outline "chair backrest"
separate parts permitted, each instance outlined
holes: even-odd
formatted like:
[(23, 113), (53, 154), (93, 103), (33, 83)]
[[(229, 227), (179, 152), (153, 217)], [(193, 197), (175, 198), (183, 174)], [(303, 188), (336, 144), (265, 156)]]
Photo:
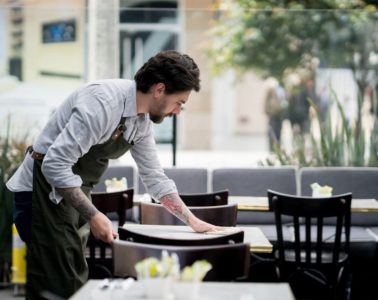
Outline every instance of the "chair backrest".
[(228, 190), (222, 190), (224, 191), (219, 191), (207, 193), (200, 193), (184, 194), (180, 194), (180, 196), (184, 203), (188, 206), (208, 206), (227, 205), (228, 203), (228, 194), (229, 194)]
[(118, 226), (122, 226), (125, 222), (126, 218), (126, 210), (133, 207), (133, 200), (134, 190), (135, 189), (131, 188), (126, 190), (115, 192), (95, 192), (91, 193), (92, 202), (97, 209), (101, 212), (105, 214), (110, 213), (116, 213), (118, 216)]
[[(299, 170), (300, 188), (300, 194), (306, 196), (310, 196), (312, 192), (310, 185), (315, 182), (317, 182), (321, 185), (328, 185), (333, 187), (333, 193), (336, 194), (352, 193), (354, 201), (359, 198), (371, 198), (378, 199), (378, 168), (374, 167), (306, 167)], [(368, 226), (378, 226), (378, 213), (358, 213), (352, 212), (351, 225)]]
[(118, 230), (120, 240), (130, 241), (139, 243), (152, 244), (162, 245), (185, 246), (195, 246), (216, 245), (242, 243), (244, 239), (244, 232), (242, 231), (233, 232), (228, 234), (220, 235), (200, 235), (200, 237), (195, 239), (189, 239), (177, 238), (170, 236), (171, 237), (166, 237), (150, 235), (145, 234), (129, 230), (124, 227), (119, 227)]
[(243, 243), (228, 245), (204, 246), (193, 247), (177, 246), (150, 245), (118, 240), (114, 240), (112, 244), (113, 252), (113, 256), (114, 276), (123, 277), (129, 276), (136, 277), (135, 264), (140, 261), (148, 257), (155, 257), (160, 259), (163, 250), (167, 250), (169, 254), (173, 253), (177, 253), (180, 263), (180, 268), (191, 265), (197, 260), (206, 260), (212, 265), (212, 269), (208, 272), (204, 279), (206, 281), (228, 281), (246, 278), (248, 276), (250, 260), (249, 244)]
[[(295, 264), (298, 266), (318, 265), (326, 263), (331, 263), (336, 264), (339, 260), (341, 251), (347, 254), (349, 253), (350, 221), (350, 214), (352, 194), (351, 193), (324, 198), (317, 198), (289, 195), (268, 190), (268, 197), (275, 214), (276, 221), (278, 257), (281, 262), (287, 261), (289, 256), (287, 251), (294, 251)], [(328, 250), (329, 241), (324, 240), (323, 232), (324, 218), (336, 218), (336, 223), (334, 230), (331, 260), (323, 254)], [(292, 217), (294, 232), (294, 242), (286, 241), (283, 240), (283, 225), (281, 220), (283, 215)], [(300, 230), (302, 223), (305, 231)], [(323, 261), (326, 257), (330, 261)], [(342, 241), (342, 232), (345, 237)]]
[(134, 167), (132, 166), (109, 166), (100, 179), (99, 182), (93, 189), (94, 192), (102, 192), (106, 191), (105, 180), (108, 179), (117, 178), (118, 180), (124, 177), (127, 179), (127, 187), (129, 188), (133, 188), (134, 186), (134, 178), (135, 174)]
[[(126, 210), (133, 207), (133, 200), (134, 188), (117, 192), (97, 192), (91, 193), (92, 202), (99, 211), (105, 214), (116, 214), (118, 221), (118, 226), (122, 226), (125, 222), (126, 216)], [(112, 275), (112, 268), (111, 259), (108, 255), (111, 253), (109, 244), (96, 239), (91, 233), (87, 242), (88, 254), (87, 260), (89, 269), (89, 279), (99, 279), (106, 278)]]
[[(172, 179), (175, 183), (177, 187), (179, 193), (204, 193), (208, 192), (208, 173), (207, 169), (203, 168), (184, 168), (175, 167), (171, 168), (164, 168), (164, 172), (168, 178)], [(145, 193), (146, 191), (145, 187), (138, 175), (138, 193), (141, 194)]]
[[(269, 188), (283, 193), (292, 194), (297, 194), (296, 167), (257, 167), (255, 168), (228, 168), (214, 169), (212, 173), (212, 189), (215, 190), (229, 189), (229, 196), (266, 196), (266, 192)], [(274, 224), (274, 213), (263, 212), (239, 211), (237, 222), (239, 224)]]
[[(228, 204), (226, 205), (212, 206), (190, 207), (189, 208), (193, 214), (203, 221), (216, 225), (221, 226), (236, 226), (237, 214), (237, 204)], [(173, 215), (160, 204), (150, 203), (146, 203), (142, 202), (140, 205), (140, 218), (141, 224), (175, 225), (184, 225), (184, 223)]]

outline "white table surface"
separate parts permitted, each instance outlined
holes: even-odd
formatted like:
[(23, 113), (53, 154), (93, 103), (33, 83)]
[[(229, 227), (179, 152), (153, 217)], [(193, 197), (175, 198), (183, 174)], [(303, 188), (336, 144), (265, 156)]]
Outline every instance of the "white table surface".
[[(293, 300), (295, 299), (289, 286), (287, 283), (258, 283), (214, 282), (202, 282), (199, 286), (198, 296), (191, 300), (278, 300)], [(164, 298), (148, 298), (144, 296), (142, 284), (136, 280), (130, 287), (126, 289), (115, 288), (116, 285), (120, 286), (119, 283), (110, 283), (106, 289), (100, 289), (103, 285), (101, 280), (89, 280), (81, 289), (70, 298), (72, 300), (117, 300), (125, 299), (130, 300), (140, 300), (144, 299), (159, 300), (182, 300), (176, 298), (171, 294)]]

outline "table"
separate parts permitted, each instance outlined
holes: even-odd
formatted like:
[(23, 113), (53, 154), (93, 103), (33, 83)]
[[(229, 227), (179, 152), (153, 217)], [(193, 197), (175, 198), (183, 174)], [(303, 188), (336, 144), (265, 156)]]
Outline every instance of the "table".
[[(220, 282), (203, 282), (199, 284), (198, 298), (196, 297), (192, 300), (227, 300), (231, 299), (240, 300), (274, 300), (278, 299), (283, 300), (293, 300), (295, 299), (288, 283), (254, 283)], [(141, 282), (135, 281), (127, 288), (125, 284), (120, 286), (126, 287), (122, 289), (115, 289), (114, 287), (117, 283), (112, 284), (112, 280), (108, 285), (108, 288), (104, 289), (99, 288), (103, 285), (101, 280), (90, 280), (69, 299), (71, 300), (105, 300), (109, 299), (116, 300), (126, 299), (131, 300), (137, 300), (148, 299), (143, 294), (143, 287)], [(165, 300), (181, 300), (176, 298), (172, 295), (170, 295), (164, 299), (154, 298), (153, 299)]]
[[(268, 197), (239, 196), (229, 196), (229, 204), (234, 204), (235, 202), (238, 206), (238, 210), (255, 211), (269, 211)], [(378, 212), (378, 201), (375, 199), (352, 199), (351, 208), (351, 212)]]
[[(125, 224), (124, 226), (127, 230), (142, 234), (154, 236), (158, 237), (162, 237), (190, 239), (201, 239), (205, 236), (214, 237), (215, 233), (210, 234), (202, 233), (197, 233), (192, 230), (189, 226), (169, 225), (156, 225), (134, 224)], [(251, 252), (260, 253), (271, 253), (273, 249), (272, 245), (261, 230), (261, 229), (255, 226), (248, 227), (238, 226), (236, 228), (244, 231), (244, 242), (249, 243)]]

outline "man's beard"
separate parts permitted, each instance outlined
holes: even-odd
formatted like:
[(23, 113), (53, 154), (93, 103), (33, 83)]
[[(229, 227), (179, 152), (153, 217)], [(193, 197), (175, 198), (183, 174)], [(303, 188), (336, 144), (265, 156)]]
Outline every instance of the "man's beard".
[(158, 124), (162, 123), (165, 117), (164, 115), (152, 114), (149, 115), (151, 121), (154, 123)]

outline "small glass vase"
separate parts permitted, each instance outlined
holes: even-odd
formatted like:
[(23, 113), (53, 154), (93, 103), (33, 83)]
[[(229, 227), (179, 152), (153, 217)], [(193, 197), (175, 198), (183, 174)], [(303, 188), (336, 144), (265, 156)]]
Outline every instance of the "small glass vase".
[(172, 290), (174, 297), (175, 300), (194, 300), (198, 299), (199, 292), (200, 282), (196, 281), (191, 281), (193, 282), (174, 282), (172, 285)]
[(172, 282), (171, 278), (167, 277), (168, 278), (149, 278), (143, 279), (141, 280), (143, 289), (143, 293), (146, 298), (151, 299), (168, 299), (171, 293), (171, 288)]

